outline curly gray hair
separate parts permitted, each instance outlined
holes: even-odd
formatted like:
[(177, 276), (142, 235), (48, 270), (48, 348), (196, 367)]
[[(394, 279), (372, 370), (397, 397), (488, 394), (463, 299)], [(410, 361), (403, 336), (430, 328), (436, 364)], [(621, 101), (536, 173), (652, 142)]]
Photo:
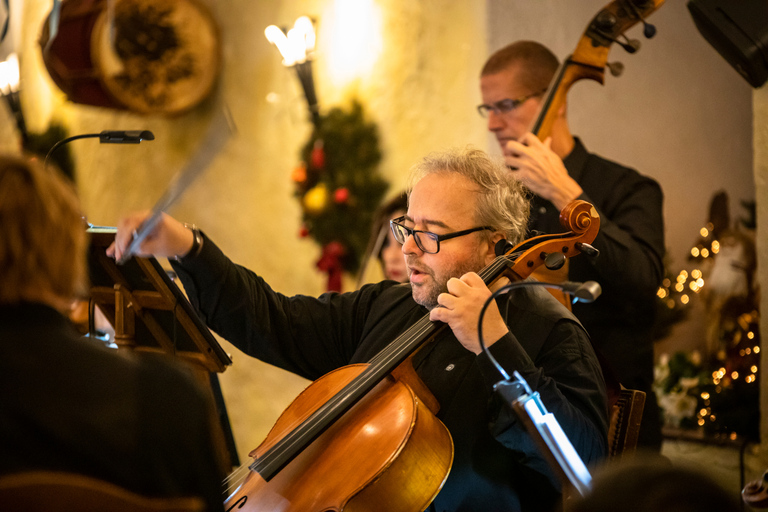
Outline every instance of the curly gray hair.
[(530, 207), (529, 194), (520, 182), (516, 180), (501, 159), (493, 158), (483, 151), (471, 146), (463, 148), (454, 148), (429, 154), (411, 168), (407, 191), (409, 198), (415, 184), (428, 175), (439, 173), (458, 173), (475, 183), (480, 189), (475, 213), (477, 225), (488, 225), (504, 233), (507, 240), (515, 245), (522, 241), (526, 233)]

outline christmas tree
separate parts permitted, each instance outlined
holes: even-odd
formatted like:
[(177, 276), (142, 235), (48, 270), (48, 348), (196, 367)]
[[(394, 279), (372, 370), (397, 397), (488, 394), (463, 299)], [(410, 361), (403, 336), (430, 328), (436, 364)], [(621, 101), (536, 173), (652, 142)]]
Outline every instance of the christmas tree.
[(373, 123), (366, 121), (362, 106), (355, 101), (348, 112), (336, 107), (320, 117), (309, 139), (301, 151), (301, 162), (291, 175), (296, 188), (295, 194), (302, 205), (302, 226), (299, 235), (312, 237), (322, 248), (322, 254), (317, 263), (318, 268), (329, 274), (328, 291), (341, 291), (341, 272), (353, 273), (358, 270), (367, 245), (373, 216), (389, 185), (378, 173), (378, 165), (381, 159), (377, 129)]

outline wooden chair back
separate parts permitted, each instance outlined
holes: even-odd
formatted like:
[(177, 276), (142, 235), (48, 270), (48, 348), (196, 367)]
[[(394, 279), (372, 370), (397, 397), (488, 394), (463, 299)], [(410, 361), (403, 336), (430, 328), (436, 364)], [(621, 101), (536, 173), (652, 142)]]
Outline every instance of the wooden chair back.
[(105, 481), (73, 473), (44, 471), (33, 471), (6, 475), (0, 478), (0, 510), (11, 510), (62, 512), (203, 512), (205, 508), (204, 501), (198, 497), (149, 497), (140, 495)]
[(609, 457), (617, 459), (633, 454), (636, 449), (646, 394), (642, 391), (627, 389), (622, 386), (618, 397), (611, 406), (608, 437)]

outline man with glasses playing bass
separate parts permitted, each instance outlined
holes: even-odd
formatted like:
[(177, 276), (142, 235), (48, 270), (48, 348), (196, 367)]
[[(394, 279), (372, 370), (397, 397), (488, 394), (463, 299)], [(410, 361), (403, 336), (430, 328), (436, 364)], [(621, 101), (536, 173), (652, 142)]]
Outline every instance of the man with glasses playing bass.
[[(522, 187), (501, 163), (479, 150), (467, 148), (428, 156), (413, 168), (407, 214), (391, 222), (395, 239), (402, 244), (411, 282), (402, 284), (387, 280), (348, 293), (327, 293), (318, 297), (286, 296), (273, 291), (258, 275), (230, 261), (210, 239), (165, 215), (139, 248), (140, 253), (180, 259), (171, 261), (194, 305), (211, 328), (248, 355), (313, 380), (347, 364), (368, 362), (404, 331), (426, 316), (449, 325), (415, 355), (414, 368), (441, 406), (437, 415), (452, 435), (455, 456), (449, 475), (429, 511), (488, 511), (553, 510), (559, 505), (560, 483), (521, 422), (492, 392), (500, 376), (478, 342), (478, 321), (481, 308), (492, 293), (477, 273), (494, 260), (496, 243), (504, 238), (516, 245), (526, 232), (529, 205)], [(490, 304), (483, 318), (483, 338), (494, 356), (508, 372), (518, 371), (557, 419), (585, 464), (600, 460), (606, 452), (607, 410), (603, 377), (585, 330), (568, 311), (541, 287), (526, 287), (509, 292)], [(147, 217), (147, 213), (132, 215), (122, 220), (109, 255), (121, 258), (134, 232)]]
[(656, 293), (663, 277), (664, 232), (662, 208), (662, 192), (657, 182), (630, 169), (588, 152), (580, 140), (571, 134), (566, 117), (565, 107), (557, 113), (549, 140), (542, 142), (529, 131), (543, 103), (543, 97), (559, 66), (557, 58), (541, 44), (530, 41), (518, 41), (498, 50), (488, 59), (481, 72), (480, 86), (483, 103), (477, 109), (488, 121), (488, 130), (496, 136), (512, 175), (533, 193), (528, 235), (560, 232), (559, 214), (563, 207), (575, 199), (585, 200), (596, 207), (601, 219), (600, 231), (592, 244), (600, 252), (597, 258), (580, 257), (569, 262), (568, 275), (556, 279), (580, 282), (595, 281), (602, 286), (602, 294), (594, 303), (573, 305), (573, 311), (587, 330), (596, 348), (604, 357), (616, 378), (627, 388), (645, 391), (646, 399), (638, 446), (659, 452), (662, 440), (659, 408), (652, 388), (654, 359), (652, 331), (656, 307)]

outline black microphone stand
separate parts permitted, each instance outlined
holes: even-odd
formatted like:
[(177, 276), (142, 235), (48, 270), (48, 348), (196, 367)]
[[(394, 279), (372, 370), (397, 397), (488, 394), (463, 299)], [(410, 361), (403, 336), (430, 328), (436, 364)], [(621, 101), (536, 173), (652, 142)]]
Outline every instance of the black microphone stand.
[(591, 489), (591, 474), (552, 413), (548, 412), (541, 400), (538, 392), (533, 392), (528, 384), (518, 372), (514, 370), (512, 378), (497, 361), (484, 343), (482, 333), (482, 323), (485, 312), (490, 303), (500, 295), (517, 288), (533, 286), (540, 286), (560, 289), (585, 302), (592, 302), (600, 292), (599, 284), (593, 282), (560, 284), (535, 281), (518, 281), (506, 285), (493, 293), (484, 304), (481, 310), (478, 322), (479, 343), (483, 351), (502, 376), (501, 380), (494, 385), (494, 389), (517, 415), (566, 489), (567, 484), (572, 485), (582, 497)]

